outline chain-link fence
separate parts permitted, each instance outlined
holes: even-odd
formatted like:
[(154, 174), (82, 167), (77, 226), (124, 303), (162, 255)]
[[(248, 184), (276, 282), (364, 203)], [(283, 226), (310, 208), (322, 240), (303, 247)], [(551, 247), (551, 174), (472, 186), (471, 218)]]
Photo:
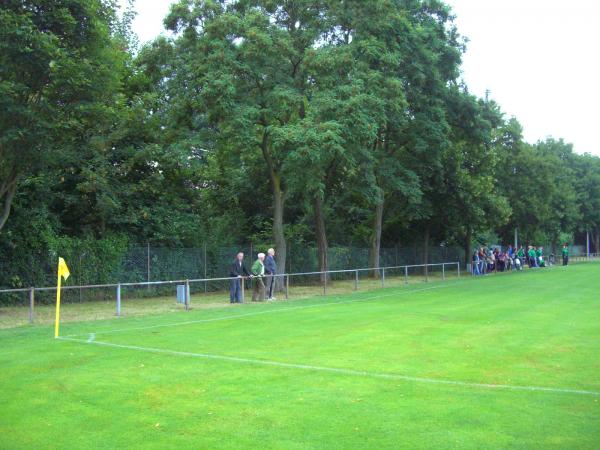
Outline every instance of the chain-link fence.
[[(70, 283), (81, 285), (148, 282), (163, 280), (210, 278), (227, 277), (229, 267), (238, 251), (243, 251), (246, 255), (246, 263), (248, 268), (256, 257), (257, 252), (266, 252), (267, 247), (250, 243), (236, 246), (205, 246), (198, 248), (178, 248), (156, 247), (150, 245), (134, 246), (119, 252), (96, 251), (69, 249), (59, 254), (36, 255), (29, 263), (30, 271), (22, 267), (16, 268), (8, 261), (0, 260), (0, 270), (8, 275), (12, 269), (16, 272), (14, 277), (4, 277), (5, 281), (0, 289), (25, 288), (32, 286), (51, 286), (55, 283), (56, 262), (59, 255), (68, 262), (72, 277)], [(453, 247), (431, 247), (426, 253), (422, 247), (414, 245), (402, 247), (382, 248), (380, 252), (380, 266), (394, 266), (452, 261), (464, 261), (464, 250)], [(369, 248), (335, 246), (328, 249), (328, 270), (339, 270), (358, 267), (370, 267)], [(320, 270), (317, 251), (315, 247), (292, 243), (288, 243), (286, 267), (279, 269), (288, 273), (311, 272)], [(5, 297), (0, 303), (7, 302)]]
[[(345, 295), (357, 291), (367, 291), (387, 287), (398, 287), (411, 284), (441, 281), (460, 277), (460, 262), (448, 262), (439, 264), (395, 266), (391, 267), (367, 268), (280, 274), (273, 279), (280, 286), (269, 291), (264, 287), (269, 285), (269, 277), (183, 279), (145, 282), (120, 282), (115, 284), (77, 285), (63, 284), (61, 298), (61, 322), (74, 322), (107, 319), (117, 316), (141, 316), (151, 314), (158, 314), (190, 308), (222, 307), (231, 302), (265, 301), (269, 299), (293, 300), (330, 295)], [(0, 328), (19, 326), (29, 323), (48, 324), (54, 320), (56, 286), (0, 290), (0, 296), (10, 296), (14, 300), (9, 304), (0, 305)], [(237, 289), (235, 296), (231, 289), (236, 285)]]

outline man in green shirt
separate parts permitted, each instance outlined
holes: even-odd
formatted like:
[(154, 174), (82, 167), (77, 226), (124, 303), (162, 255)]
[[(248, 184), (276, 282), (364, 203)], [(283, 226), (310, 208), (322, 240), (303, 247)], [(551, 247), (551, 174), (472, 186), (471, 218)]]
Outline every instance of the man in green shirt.
[(532, 268), (537, 266), (536, 263), (536, 254), (535, 250), (533, 246), (529, 246), (528, 249), (528, 259), (529, 267)]
[(265, 253), (258, 253), (258, 259), (254, 263), (251, 269), (252, 274), (254, 279), (252, 299), (253, 302), (265, 300), (265, 286), (263, 281), (265, 274), (265, 265), (264, 267)]
[(565, 243), (563, 246), (562, 251), (563, 266), (567, 266), (569, 261), (569, 251), (568, 244)]

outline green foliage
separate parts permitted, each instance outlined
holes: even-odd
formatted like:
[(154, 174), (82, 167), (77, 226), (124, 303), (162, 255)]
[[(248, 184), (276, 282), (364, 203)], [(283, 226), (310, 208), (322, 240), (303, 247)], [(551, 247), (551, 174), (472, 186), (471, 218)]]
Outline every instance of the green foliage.
[(9, 286), (39, 282), (51, 272), (45, 262), (50, 251), (90, 245), (95, 238), (108, 246), (88, 250), (94, 253), (105, 251), (117, 258), (122, 240), (174, 247), (234, 245), (251, 241), (276, 245), (280, 264), (285, 265), (287, 241), (317, 243), (323, 268), (328, 245), (371, 246), (371, 265), (380, 263), (380, 248), (426, 240), (432, 245), (462, 245), (467, 255), (477, 236), (498, 234), (500, 242), (511, 242), (516, 227), (521, 241), (559, 243), (567, 234), (579, 239), (587, 230), (600, 249), (600, 158), (576, 154), (564, 141), (551, 139), (533, 145), (524, 142), (519, 121), (505, 118), (498, 103), (471, 95), (459, 78), (464, 42), (454, 24), (450, 8), (441, 1), (403, 0), (300, 0), (178, 1), (164, 20), (173, 38), (160, 37), (140, 49), (130, 27), (135, 12), (130, 5), (120, 16), (113, 1), (89, 0), (38, 2), (4, 1), (0, 13), (0, 266), (14, 268), (0, 275), (0, 285)]

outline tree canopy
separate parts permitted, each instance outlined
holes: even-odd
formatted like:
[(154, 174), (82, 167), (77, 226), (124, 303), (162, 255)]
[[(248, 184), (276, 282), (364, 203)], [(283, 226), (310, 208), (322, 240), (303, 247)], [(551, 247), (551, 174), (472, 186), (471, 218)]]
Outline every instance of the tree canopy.
[(502, 243), (509, 243), (516, 228), (523, 241), (557, 244), (589, 231), (600, 252), (600, 158), (575, 153), (569, 144), (554, 138), (535, 143), (525, 143), (518, 119), (506, 116), (494, 99), (475, 97), (461, 79), (460, 67), (465, 45), (449, 6), (438, 0), (180, 0), (172, 5), (163, 25), (173, 34), (140, 46), (130, 28), (134, 10), (120, 12), (113, 0), (25, 1), (7, 0), (0, 7), (0, 250), (5, 260), (22, 261), (0, 279), (3, 285), (24, 273), (25, 261), (55, 249), (59, 240), (95, 239), (121, 243), (149, 242), (167, 246), (198, 246), (208, 242), (230, 244), (253, 241), (277, 246), (280, 265), (284, 267), (288, 242), (316, 243), (321, 268), (326, 270), (329, 245), (356, 245), (369, 247), (372, 267), (379, 267), (381, 247), (422, 241), (425, 254), (431, 245), (461, 245), (468, 260), (472, 247), (493, 235)]

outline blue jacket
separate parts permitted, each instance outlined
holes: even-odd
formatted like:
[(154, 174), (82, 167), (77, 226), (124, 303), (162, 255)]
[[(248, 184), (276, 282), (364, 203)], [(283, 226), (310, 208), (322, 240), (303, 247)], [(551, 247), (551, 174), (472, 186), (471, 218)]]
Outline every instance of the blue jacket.
[(265, 273), (271, 275), (273, 275), (277, 273), (277, 267), (276, 262), (273, 256), (269, 255), (267, 255), (265, 259), (264, 266), (265, 264)]

